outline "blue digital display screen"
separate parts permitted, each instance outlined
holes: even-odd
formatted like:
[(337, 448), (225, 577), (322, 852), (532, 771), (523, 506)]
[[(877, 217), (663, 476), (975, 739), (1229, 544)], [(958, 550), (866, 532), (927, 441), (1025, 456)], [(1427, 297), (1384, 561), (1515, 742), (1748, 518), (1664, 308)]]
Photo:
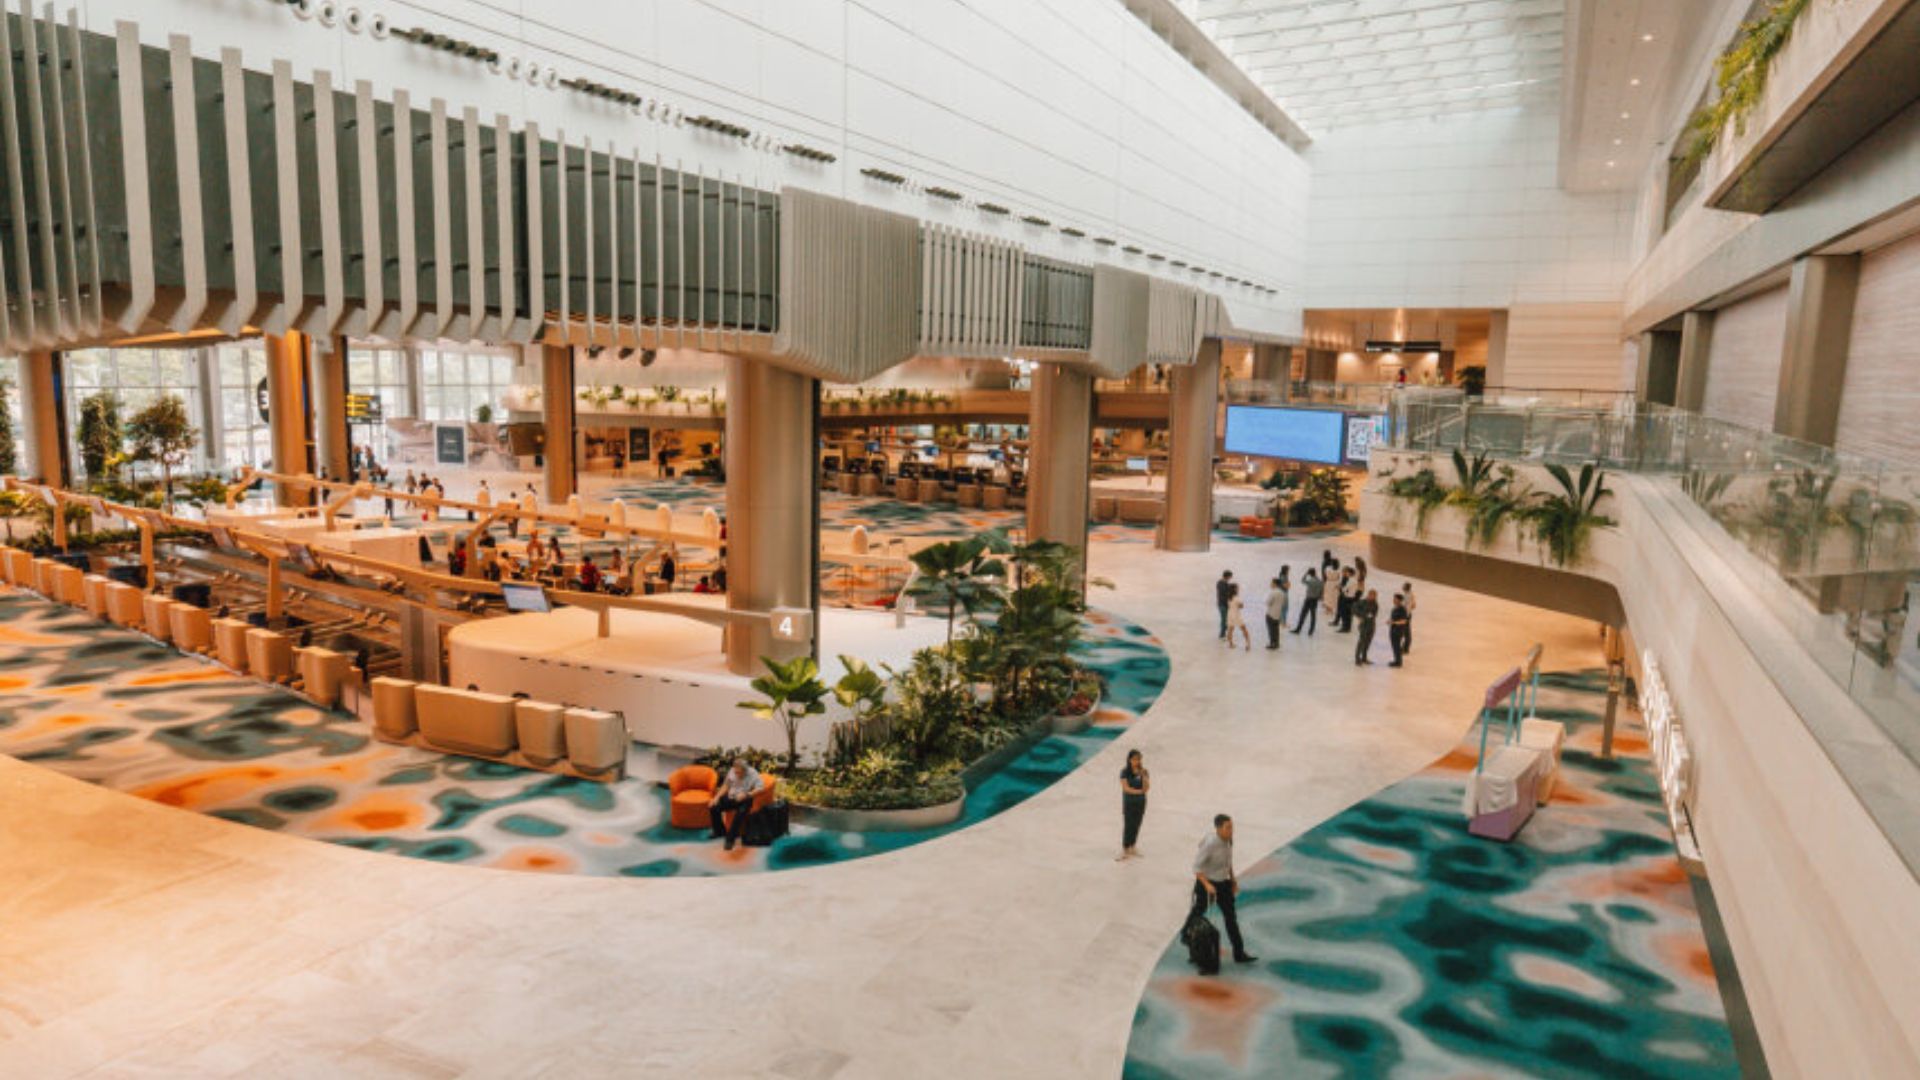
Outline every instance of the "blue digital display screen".
[(1228, 406), (1224, 446), (1226, 452), (1326, 464), (1342, 464), (1346, 447), (1344, 413), (1334, 410), (1254, 406)]
[(537, 585), (519, 583), (503, 582), (500, 586), (503, 599), (509, 611), (524, 613), (546, 613), (552, 610), (550, 601), (544, 588)]

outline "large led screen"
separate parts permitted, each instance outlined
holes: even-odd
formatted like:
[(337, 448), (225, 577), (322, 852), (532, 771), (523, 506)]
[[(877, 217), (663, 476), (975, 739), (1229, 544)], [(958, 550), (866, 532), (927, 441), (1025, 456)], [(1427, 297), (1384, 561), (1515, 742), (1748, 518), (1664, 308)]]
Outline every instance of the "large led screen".
[(1345, 447), (1344, 413), (1333, 410), (1254, 406), (1228, 406), (1224, 447), (1227, 452), (1335, 465), (1342, 463)]

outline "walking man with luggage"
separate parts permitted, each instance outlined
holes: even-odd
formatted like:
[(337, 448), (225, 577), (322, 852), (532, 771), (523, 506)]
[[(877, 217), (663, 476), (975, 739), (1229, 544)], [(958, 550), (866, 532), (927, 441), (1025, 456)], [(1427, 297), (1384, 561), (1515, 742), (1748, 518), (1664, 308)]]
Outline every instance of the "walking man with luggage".
[(1200, 843), (1194, 863), (1196, 882), (1194, 889), (1194, 911), (1203, 915), (1210, 903), (1217, 904), (1221, 912), (1234, 961), (1243, 964), (1256, 962), (1258, 958), (1246, 951), (1237, 919), (1236, 901), (1238, 885), (1233, 868), (1232, 846), (1233, 824), (1229, 815), (1219, 814), (1214, 817), (1214, 829)]

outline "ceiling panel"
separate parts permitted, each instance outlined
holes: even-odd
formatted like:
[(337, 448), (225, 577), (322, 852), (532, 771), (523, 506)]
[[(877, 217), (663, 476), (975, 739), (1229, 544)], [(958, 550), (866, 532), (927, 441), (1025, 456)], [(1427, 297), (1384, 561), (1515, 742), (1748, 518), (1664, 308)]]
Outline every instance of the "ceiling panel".
[(1564, 0), (1180, 0), (1181, 9), (1289, 115), (1311, 134), (1390, 119), (1437, 116), (1509, 106), (1556, 95), (1562, 71)]

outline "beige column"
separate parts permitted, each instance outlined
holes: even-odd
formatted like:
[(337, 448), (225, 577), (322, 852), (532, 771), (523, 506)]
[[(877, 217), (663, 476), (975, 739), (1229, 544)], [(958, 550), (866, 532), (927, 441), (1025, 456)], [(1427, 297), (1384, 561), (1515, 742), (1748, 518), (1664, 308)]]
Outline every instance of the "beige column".
[(1676, 408), (1696, 412), (1701, 409), (1704, 398), (1715, 315), (1714, 311), (1697, 310), (1685, 312), (1682, 323), (1674, 404)]
[[(307, 335), (290, 330), (285, 336), (265, 336), (268, 397), (268, 415), (273, 471), (294, 476), (309, 473), (309, 416), (305, 399), (304, 377), (311, 343)], [(311, 498), (311, 491), (304, 485), (276, 485), (275, 496), (278, 506), (306, 506)]]
[(1637, 401), (1672, 406), (1676, 394), (1681, 335), (1679, 331), (1655, 330), (1642, 333), (1636, 341), (1637, 367), (1635, 392)]
[(1093, 401), (1091, 374), (1045, 362), (1036, 368), (1032, 377), (1026, 530), (1029, 540), (1050, 540), (1086, 550)]
[(62, 424), (64, 405), (56, 372), (60, 359), (52, 352), (41, 351), (22, 354), (19, 358), (20, 392), (25, 453), (20, 463), (22, 475), (63, 486), (70, 482), (71, 476)]
[(313, 404), (315, 455), (317, 466), (332, 481), (345, 481), (351, 478), (351, 447), (346, 405), (346, 367), (348, 359), (348, 343), (346, 337), (336, 337), (331, 352), (311, 351), (308, 374)]
[(1261, 344), (1254, 347), (1251, 371), (1251, 379), (1257, 382), (1277, 384), (1284, 389), (1290, 380), (1291, 354), (1290, 348), (1278, 345)]
[(546, 502), (556, 504), (564, 503), (577, 492), (574, 359), (573, 349), (568, 346), (546, 345), (541, 348), (542, 397), (541, 402), (544, 425), (544, 477)]
[(1217, 338), (1202, 340), (1194, 364), (1173, 369), (1170, 407), (1169, 456), (1166, 489), (1166, 512), (1155, 538), (1158, 548), (1174, 551), (1208, 551), (1212, 522), (1211, 498), (1216, 431), (1221, 344)]
[(1859, 254), (1805, 256), (1794, 263), (1790, 280), (1786, 331), (1779, 377), (1774, 424), (1775, 433), (1831, 447), (1835, 442), (1859, 276)]
[[(726, 360), (727, 408), (725, 422), (727, 604), (730, 610), (769, 611), (784, 607), (817, 611), (815, 582), (817, 577), (816, 381), (765, 362), (730, 356)], [(812, 641), (777, 640), (770, 621), (730, 624), (726, 634), (727, 667), (736, 674), (759, 673), (762, 656), (782, 660), (810, 652)]]
[(1490, 313), (1488, 342), (1485, 366), (1485, 386), (1506, 386), (1506, 359), (1509, 323), (1509, 311), (1497, 310)]

